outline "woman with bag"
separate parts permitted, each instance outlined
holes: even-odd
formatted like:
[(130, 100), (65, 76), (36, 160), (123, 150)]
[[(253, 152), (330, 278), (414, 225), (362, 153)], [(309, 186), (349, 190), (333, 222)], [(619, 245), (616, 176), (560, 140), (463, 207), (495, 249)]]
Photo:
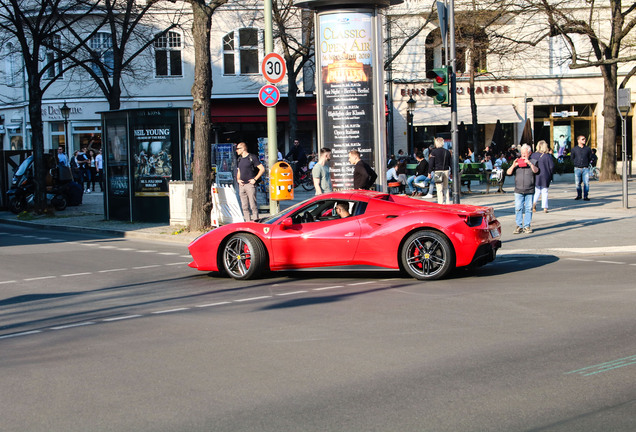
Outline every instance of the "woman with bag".
[(430, 152), (429, 159), (429, 168), (431, 172), (430, 176), (436, 185), (438, 204), (450, 204), (449, 178), (450, 174), (451, 154), (448, 150), (444, 148), (444, 138), (438, 137), (434, 139), (435, 148)]
[(554, 159), (546, 141), (542, 140), (537, 143), (537, 152), (541, 154), (538, 159), (537, 165), (539, 169), (539, 173), (535, 176), (535, 191), (533, 199), (533, 212), (536, 212), (536, 206), (539, 199), (541, 196), (541, 206), (546, 214), (548, 211), (548, 191), (555, 169)]

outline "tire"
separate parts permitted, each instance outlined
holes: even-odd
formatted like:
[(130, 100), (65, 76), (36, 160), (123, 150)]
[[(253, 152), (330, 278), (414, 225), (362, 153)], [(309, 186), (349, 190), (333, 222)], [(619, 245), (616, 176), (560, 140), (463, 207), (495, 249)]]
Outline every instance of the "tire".
[(64, 195), (60, 194), (57, 194), (51, 201), (52, 204), (57, 211), (62, 211), (66, 209), (67, 205), (67, 201)]
[(592, 180), (598, 180), (600, 176), (600, 169), (597, 167), (593, 167), (591, 170), (591, 176), (590, 176)]
[(26, 202), (14, 196), (10, 200), (8, 204), (9, 206), (10, 211), (15, 214), (18, 214), (26, 210)]
[(308, 175), (307, 179), (303, 180), (302, 182), (302, 186), (305, 190), (309, 191), (314, 190), (315, 187), (313, 183), (313, 179), (312, 177)]
[(225, 244), (222, 253), (222, 262), (225, 272), (231, 277), (238, 280), (245, 280), (257, 278), (263, 271), (266, 265), (266, 252), (264, 246), (258, 238), (251, 234), (239, 233), (231, 236)]
[(435, 231), (423, 230), (411, 234), (404, 243), (400, 255), (401, 263), (403, 267), (409, 275), (419, 280), (434, 280), (444, 278), (454, 267), (454, 251), (450, 242), (445, 236)]

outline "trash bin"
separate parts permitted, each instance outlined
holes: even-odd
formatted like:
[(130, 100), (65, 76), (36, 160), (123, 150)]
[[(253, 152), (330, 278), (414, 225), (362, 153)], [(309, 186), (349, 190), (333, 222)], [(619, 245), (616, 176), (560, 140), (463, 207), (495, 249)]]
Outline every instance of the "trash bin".
[(270, 171), (270, 199), (278, 201), (283, 200), (292, 200), (294, 197), (293, 182), (293, 168), (286, 162), (281, 161), (274, 164)]

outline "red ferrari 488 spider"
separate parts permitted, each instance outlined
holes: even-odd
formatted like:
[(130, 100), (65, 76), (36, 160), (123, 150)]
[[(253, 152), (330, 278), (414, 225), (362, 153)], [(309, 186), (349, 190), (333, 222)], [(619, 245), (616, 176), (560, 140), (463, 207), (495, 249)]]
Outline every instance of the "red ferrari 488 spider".
[(255, 221), (235, 223), (219, 227), (197, 238), (188, 247), (193, 260), (190, 267), (205, 271), (219, 271), (237, 279), (249, 279), (257, 277), (264, 271), (347, 265), (368, 265), (403, 270), (415, 278), (423, 280), (442, 278), (455, 268), (471, 265), (482, 265), (494, 260), (500, 245), (501, 228), (492, 208), (467, 205), (441, 205), (408, 197), (370, 191), (346, 191), (319, 195), (286, 209), (275, 215)]

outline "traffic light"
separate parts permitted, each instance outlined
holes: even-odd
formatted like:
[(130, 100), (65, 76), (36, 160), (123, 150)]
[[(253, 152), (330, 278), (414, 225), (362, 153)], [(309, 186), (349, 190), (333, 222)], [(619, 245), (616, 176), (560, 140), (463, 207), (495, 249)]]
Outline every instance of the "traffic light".
[(426, 77), (433, 80), (433, 87), (428, 89), (426, 93), (429, 96), (434, 98), (434, 103), (439, 105), (448, 106), (450, 105), (450, 101), (448, 89), (449, 79), (449, 69), (448, 65), (443, 67), (430, 70), (426, 73)]

